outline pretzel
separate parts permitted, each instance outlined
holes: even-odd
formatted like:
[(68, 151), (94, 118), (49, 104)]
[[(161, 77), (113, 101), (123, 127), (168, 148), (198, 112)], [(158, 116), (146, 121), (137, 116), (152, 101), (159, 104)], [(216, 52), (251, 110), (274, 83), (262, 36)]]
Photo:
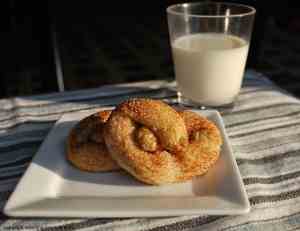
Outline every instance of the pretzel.
[(220, 147), (222, 142), (221, 137), (218, 130), (214, 124), (206, 119), (192, 112), (178, 112), (174, 109), (161, 101), (148, 99), (135, 99), (122, 102), (112, 113), (104, 128), (105, 134), (105, 142), (112, 157), (120, 167), (124, 169), (139, 180), (149, 184), (159, 185), (169, 183), (179, 182), (191, 179), (192, 177), (206, 173), (209, 168), (215, 163), (219, 156)]
[(108, 151), (104, 142), (103, 133), (103, 127), (110, 115), (112, 111), (102, 111), (89, 116), (80, 121), (71, 131), (67, 139), (67, 158), (73, 165), (81, 170), (93, 172), (98, 172), (114, 170), (120, 168), (117, 164), (111, 157)]

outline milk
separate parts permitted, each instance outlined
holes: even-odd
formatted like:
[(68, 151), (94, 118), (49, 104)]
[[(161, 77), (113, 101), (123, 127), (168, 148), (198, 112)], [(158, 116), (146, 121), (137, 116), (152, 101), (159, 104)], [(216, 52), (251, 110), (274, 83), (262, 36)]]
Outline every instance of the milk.
[(194, 34), (181, 37), (175, 40), (172, 44), (172, 50), (175, 67), (175, 73), (179, 91), (184, 97), (207, 106), (218, 106), (232, 103), (234, 99), (238, 94), (240, 89), (246, 61), (249, 47), (249, 43), (244, 40), (234, 36), (230, 35), (211, 33), (204, 33), (202, 34)]

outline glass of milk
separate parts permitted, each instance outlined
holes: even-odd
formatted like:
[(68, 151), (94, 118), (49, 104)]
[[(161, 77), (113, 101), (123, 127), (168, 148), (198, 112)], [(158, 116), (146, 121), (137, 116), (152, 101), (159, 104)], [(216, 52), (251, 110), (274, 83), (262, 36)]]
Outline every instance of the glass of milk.
[(206, 2), (201, 3), (187, 3), (172, 5), (167, 8), (168, 25), (177, 85), (179, 102), (207, 107), (215, 107), (228, 106), (232, 105), (240, 90), (246, 63), (254, 18), (256, 12), (254, 8), (246, 5), (228, 3)]

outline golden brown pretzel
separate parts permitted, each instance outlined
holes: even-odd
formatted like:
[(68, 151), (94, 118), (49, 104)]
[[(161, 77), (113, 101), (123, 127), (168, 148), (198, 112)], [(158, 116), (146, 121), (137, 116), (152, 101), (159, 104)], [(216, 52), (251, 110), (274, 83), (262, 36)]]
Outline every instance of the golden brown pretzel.
[(138, 179), (144, 182), (157, 185), (161, 184), (177, 182), (187, 180), (194, 176), (204, 174), (213, 163), (218, 159), (221, 142), (221, 138), (218, 129), (212, 123), (192, 112), (177, 112), (171, 107), (161, 101), (146, 99), (133, 99), (125, 102), (119, 105), (112, 113), (105, 126), (105, 142), (110, 153), (120, 166)]
[(108, 171), (118, 169), (119, 167), (115, 161), (111, 157), (108, 151), (104, 142), (103, 133), (103, 127), (110, 115), (111, 111), (106, 111), (102, 111), (89, 116), (80, 121), (71, 131), (68, 137), (67, 142), (67, 159), (76, 167), (82, 170), (94, 172)]

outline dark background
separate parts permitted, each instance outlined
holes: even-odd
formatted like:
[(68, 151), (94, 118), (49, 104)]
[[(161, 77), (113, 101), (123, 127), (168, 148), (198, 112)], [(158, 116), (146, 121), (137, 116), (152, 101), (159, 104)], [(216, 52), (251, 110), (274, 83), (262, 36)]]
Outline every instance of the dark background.
[[(0, 85), (0, 98), (22, 95), (31, 95), (58, 91), (57, 78), (57, 67), (61, 64), (64, 80), (65, 90), (70, 90), (95, 87), (105, 84), (156, 79), (170, 79), (174, 77), (168, 39), (165, 10), (168, 5), (185, 1), (140, 1), (136, 3), (132, 1), (116, 1), (109, 3), (95, 3), (88, 1), (30, 1), (12, 0), (3, 2), (3, 11), (8, 12), (6, 21), (8, 26), (3, 35), (3, 46)], [(256, 6), (257, 12), (250, 52), (247, 67), (255, 69), (267, 75), (275, 82), (296, 95), (300, 96), (300, 9), (296, 1), (234, 1), (235, 2)], [(55, 62), (54, 44), (56, 44), (60, 62)]]

